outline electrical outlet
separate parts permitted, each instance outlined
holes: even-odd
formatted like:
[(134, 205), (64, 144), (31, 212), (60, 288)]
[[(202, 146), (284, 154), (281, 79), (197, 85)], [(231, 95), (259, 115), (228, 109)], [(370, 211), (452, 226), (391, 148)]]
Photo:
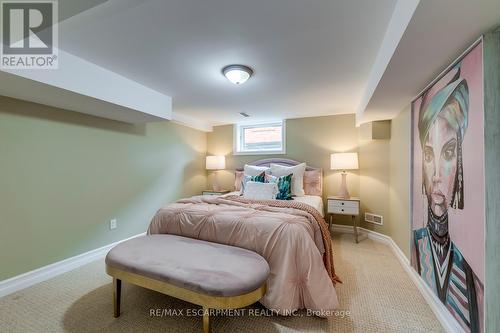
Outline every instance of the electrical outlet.
[(110, 222), (109, 227), (110, 225), (110, 230), (112, 230), (117, 228), (117, 219), (111, 219)]

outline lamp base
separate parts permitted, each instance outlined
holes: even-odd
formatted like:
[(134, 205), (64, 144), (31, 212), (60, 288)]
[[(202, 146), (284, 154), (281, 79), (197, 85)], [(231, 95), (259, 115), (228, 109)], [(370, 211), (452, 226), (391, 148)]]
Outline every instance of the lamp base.
[(212, 187), (214, 192), (216, 192), (220, 191), (220, 187), (218, 181), (218, 172), (216, 171), (214, 171), (214, 176), (213, 185)]
[(347, 189), (346, 179), (347, 175), (344, 171), (342, 174), (342, 181), (340, 190), (338, 194), (338, 196), (344, 199), (349, 199), (350, 197), (350, 195)]

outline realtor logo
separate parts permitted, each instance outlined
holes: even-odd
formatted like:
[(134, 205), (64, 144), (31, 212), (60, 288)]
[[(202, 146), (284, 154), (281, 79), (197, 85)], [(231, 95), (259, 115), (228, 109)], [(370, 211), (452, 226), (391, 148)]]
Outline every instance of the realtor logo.
[(1, 16), (2, 20), (1, 67), (7, 69), (57, 69), (57, 44), (58, 40), (57, 27), (57, 0), (53, 0), (39, 1), (1, 1)]

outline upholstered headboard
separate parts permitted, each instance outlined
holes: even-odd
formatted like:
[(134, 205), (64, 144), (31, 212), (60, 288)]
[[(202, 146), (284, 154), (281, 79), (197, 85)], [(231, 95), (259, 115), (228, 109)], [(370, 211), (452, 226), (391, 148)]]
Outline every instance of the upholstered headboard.
[[(307, 164), (306, 169), (304, 176), (304, 190), (306, 195), (315, 195), (322, 196), (323, 172), (321, 168), (312, 167)], [(246, 163), (250, 165), (257, 166), (270, 167), (270, 163), (277, 164), (287, 166), (294, 166), (303, 163), (294, 160), (281, 158), (269, 158), (267, 159), (263, 159), (248, 163)], [(243, 168), (236, 168), (235, 175), (235, 187), (238, 191), (241, 180), (243, 176)]]
[[(246, 164), (250, 165), (257, 166), (269, 167), (271, 163), (276, 164), (287, 166), (294, 166), (299, 164), (302, 163), (294, 160), (281, 158), (269, 158), (267, 159), (263, 159), (248, 163)], [(323, 171), (321, 170), (323, 169), (319, 168), (312, 167), (308, 165), (307, 164), (306, 171), (311, 171), (318, 170)], [(241, 168), (237, 168), (236, 171), (243, 171), (243, 170), (242, 166)]]

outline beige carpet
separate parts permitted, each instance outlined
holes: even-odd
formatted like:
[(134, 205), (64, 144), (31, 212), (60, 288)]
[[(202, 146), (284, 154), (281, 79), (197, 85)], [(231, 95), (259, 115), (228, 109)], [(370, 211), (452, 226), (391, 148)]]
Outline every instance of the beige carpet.
[[(214, 318), (213, 332), (434, 332), (443, 332), (439, 323), (422, 297), (388, 247), (368, 239), (356, 244), (352, 243), (352, 235), (335, 235), (334, 240), (334, 256), (337, 272), (344, 282), (336, 287), (343, 311), (349, 311), (349, 315), (325, 319), (309, 316), (304, 312), (294, 317), (266, 316), (242, 316), (238, 317), (220, 316)], [(0, 299), (0, 332), (189, 332), (201, 332), (201, 317), (191, 316), (170, 316), (156, 317), (150, 316), (151, 309), (177, 309), (185, 312), (195, 306), (151, 291), (124, 284), (121, 317), (115, 320), (112, 315), (112, 292), (111, 279), (104, 272), (103, 262), (99, 261)], [(263, 307), (254, 304), (255, 312), (262, 313)]]

